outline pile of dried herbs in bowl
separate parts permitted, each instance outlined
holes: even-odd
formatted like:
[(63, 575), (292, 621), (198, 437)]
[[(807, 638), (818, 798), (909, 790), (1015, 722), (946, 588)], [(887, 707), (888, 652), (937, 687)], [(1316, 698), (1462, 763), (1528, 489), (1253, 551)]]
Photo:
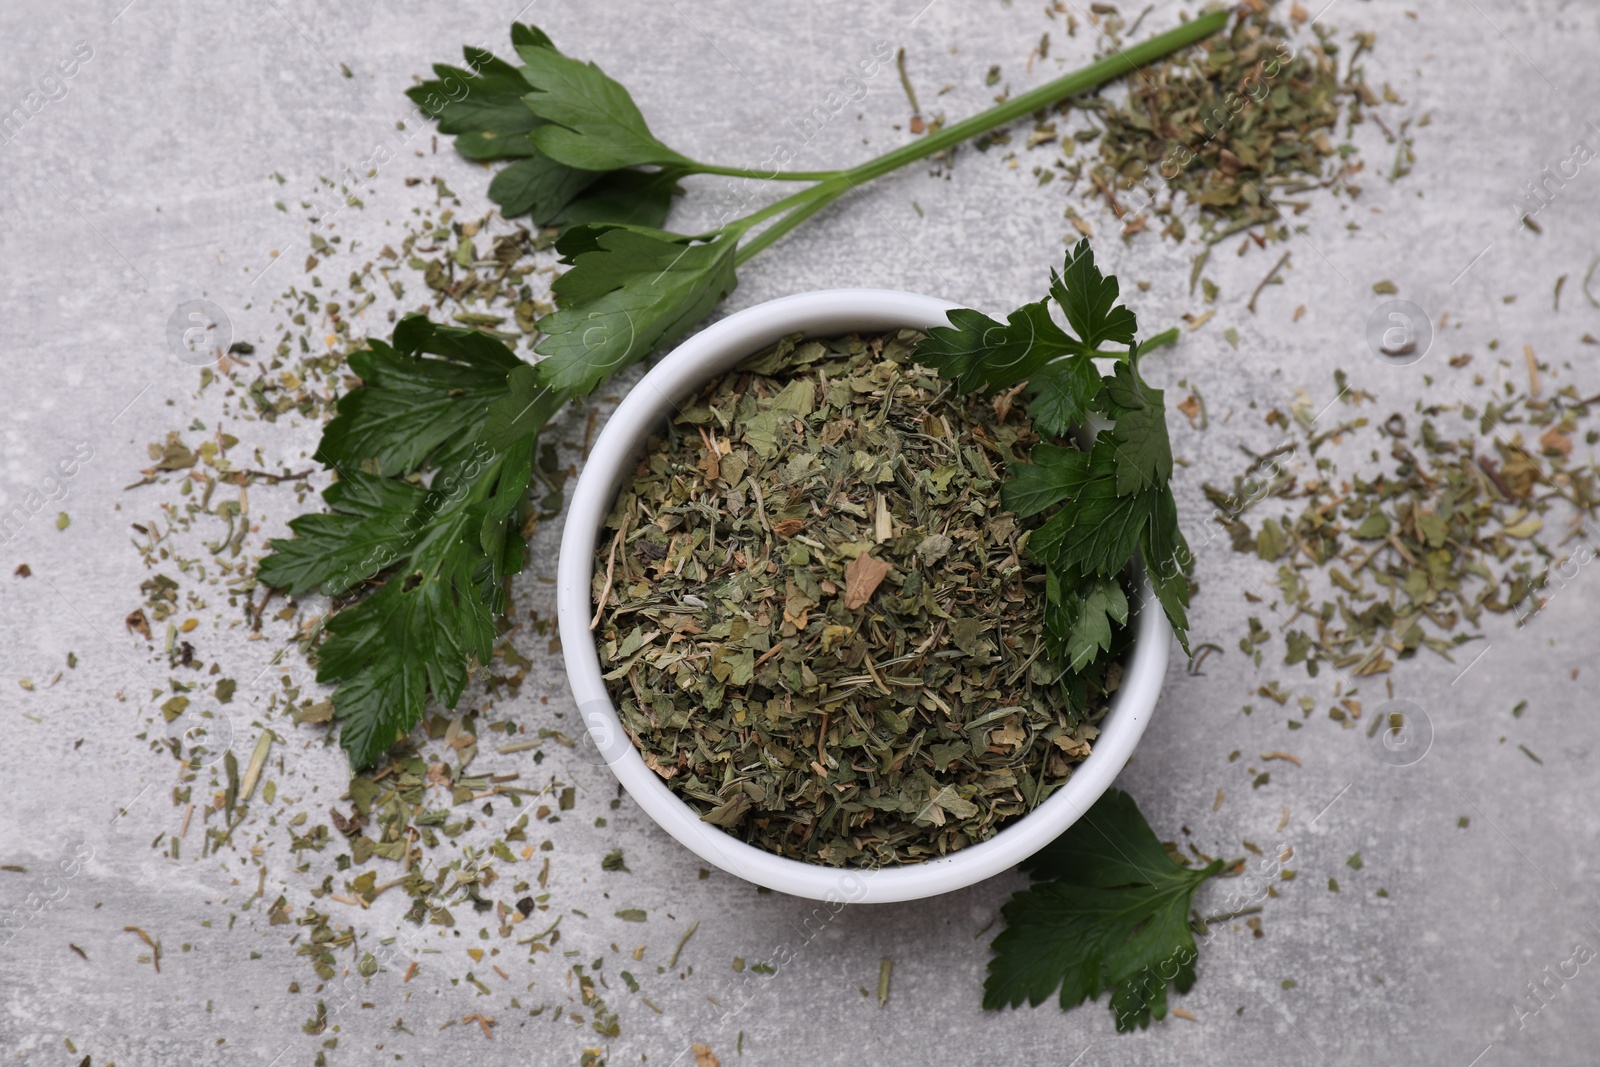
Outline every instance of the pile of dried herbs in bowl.
[(652, 767), (705, 818), (775, 852), (837, 863), (863, 857), (848, 835), (871, 836), (873, 857), (915, 861), (992, 835), (1001, 820), (1035, 806), (1089, 750), (1106, 692), (1118, 684), (1115, 665), (1090, 685), (1086, 707), (1074, 708), (1042, 654), (1043, 567), (1022, 552), (1027, 533), (999, 499), (1004, 469), (1037, 440), (1029, 420), (1014, 413), (1003, 423), (983, 398), (961, 395), (911, 358), (915, 332), (778, 344), (710, 385), (648, 448), (642, 464), (608, 521), (595, 578), (597, 596), (612, 579), (599, 631), (602, 666), (626, 728)]
[[(1054, 325), (1044, 301), (1022, 308), (1004, 325), (969, 311), (951, 312), (952, 327), (820, 340), (788, 337), (710, 383), (649, 443), (605, 523), (592, 578), (599, 663), (622, 724), (648, 765), (703, 819), (768, 852), (832, 866), (916, 863), (989, 838), (1008, 820), (1036, 808), (1088, 754), (1121, 675), (1136, 587), (1135, 551), (1168, 565), (1163, 600), (1181, 631), (1187, 581), (1166, 483), (1171, 467), (1160, 396), (1135, 370), (1134, 321), (1081, 243), (1051, 289), (1079, 338)], [(1083, 451), (1066, 434), (1089, 415), (1117, 421)], [(1094, 358), (1121, 358), (1115, 375), (1102, 379)]]

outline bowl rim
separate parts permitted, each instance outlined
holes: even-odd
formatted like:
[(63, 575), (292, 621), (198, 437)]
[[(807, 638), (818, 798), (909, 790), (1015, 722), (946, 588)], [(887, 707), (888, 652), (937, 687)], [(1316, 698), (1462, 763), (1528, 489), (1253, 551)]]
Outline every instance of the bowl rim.
[(560, 542), (557, 572), (558, 627), (568, 679), (591, 745), (636, 802), (667, 833), (704, 860), (737, 877), (780, 892), (830, 903), (883, 903), (921, 899), (964, 888), (1013, 867), (1063, 833), (1106, 791), (1131, 755), (1152, 714), (1164, 680), (1172, 631), (1146, 580), (1121, 684), (1100, 724), (1091, 755), (1075, 767), (1066, 784), (1031, 812), (1016, 818), (987, 840), (915, 865), (875, 868), (836, 868), (779, 856), (740, 841), (701, 818), (648, 767), (627, 735), (607, 691), (589, 624), (593, 613), (591, 585), (598, 534), (622, 482), (636, 461), (637, 450), (677, 405), (717, 375), (780, 338), (797, 333), (818, 337), (901, 328), (926, 329), (947, 324), (946, 312), (962, 305), (910, 292), (870, 289), (817, 290), (770, 300), (733, 313), (684, 341), (659, 361), (625, 395), (596, 438), (576, 480)]

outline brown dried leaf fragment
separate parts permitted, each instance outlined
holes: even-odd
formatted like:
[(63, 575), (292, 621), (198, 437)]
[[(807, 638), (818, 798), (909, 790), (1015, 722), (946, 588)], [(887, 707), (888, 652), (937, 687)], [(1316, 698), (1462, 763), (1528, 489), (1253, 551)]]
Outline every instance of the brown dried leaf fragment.
[(125, 625), (128, 631), (137, 633), (147, 640), (151, 640), (152, 636), (149, 622), (142, 609), (135, 609), (126, 616)]
[(1559, 425), (1552, 425), (1539, 438), (1541, 447), (1547, 452), (1558, 452), (1563, 456), (1570, 455), (1573, 445), (1569, 436), (1563, 432)]
[(848, 565), (845, 572), (846, 582), (844, 605), (848, 610), (858, 610), (866, 604), (891, 569), (891, 564), (874, 558), (868, 553), (862, 552)]
[(1200, 413), (1200, 403), (1197, 396), (1191, 394), (1177, 405), (1178, 410), (1186, 417), (1192, 427), (1198, 428), (1198, 420)]
[(665, 779), (671, 779), (677, 772), (678, 768), (663, 766), (653, 752), (644, 751), (644, 761), (649, 768)]
[(805, 528), (805, 520), (801, 518), (791, 517), (773, 523), (771, 528), (774, 534), (786, 541), (798, 534)]

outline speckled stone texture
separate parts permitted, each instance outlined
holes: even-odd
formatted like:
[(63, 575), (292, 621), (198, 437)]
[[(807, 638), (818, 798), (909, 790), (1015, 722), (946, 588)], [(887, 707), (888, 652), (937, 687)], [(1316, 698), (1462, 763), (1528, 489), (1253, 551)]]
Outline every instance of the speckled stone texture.
[[(1371, 125), (1361, 133), (1368, 169), (1359, 201), (1309, 194), (1283, 284), (1244, 304), (1280, 251), (1219, 246), (1207, 273), (1222, 287), (1214, 318), (1147, 366), (1160, 385), (1189, 381), (1206, 396), (1209, 430), (1173, 421), (1180, 505), (1199, 548), (1194, 637), (1225, 648), (1193, 676), (1175, 656), (1158, 716), (1121, 779), (1159, 832), (1215, 855), (1292, 846), (1295, 877), (1264, 905), (1261, 938), (1228, 926), (1204, 946), (1185, 1018), (1119, 1036), (1105, 1008), (980, 1011), (989, 926), (1021, 877), (1014, 874), (929, 902), (846, 910), (817, 928), (810, 903), (764, 894), (702, 866), (623, 799), (603, 765), (485, 752), (473, 768), (575, 783), (579, 805), (551, 834), (553, 905), (569, 912), (557, 951), (530, 964), (508, 941), (409, 929), (394, 891), (366, 912), (324, 902), (371, 949), (394, 934), (419, 974), (403, 985), (400, 966), (314, 994), (311, 970), (250, 897), (260, 876), (247, 846), (262, 843), (267, 901), (284, 892), (298, 915), (331, 863), (296, 872), (283, 828), (242, 827), (236, 849), (201, 861), (195, 831), (175, 863), (158, 837), (179, 830), (173, 761), (141, 740), (167, 672), (122, 625), (148, 575), (128, 535), (172, 489), (133, 489), (148, 443), (218, 411), (167, 344), (168, 319), (185, 300), (214, 301), (235, 339), (259, 340), (273, 328), (270, 299), (299, 278), (308, 225), (272, 205), (313, 195), (318, 177), (359, 168), (411, 113), (403, 88), (469, 40), (501, 48), (517, 5), (184, 0), (11, 1), (0, 7), (0, 113), (22, 106), (0, 146), (0, 343), (5, 369), (0, 511), (53, 496), (0, 544), (0, 734), (6, 772), (0, 863), (0, 913), (28, 919), (0, 948), (0, 1062), (222, 1065), (576, 1063), (585, 1047), (607, 1047), (610, 1063), (692, 1064), (691, 1043), (706, 1043), (724, 1064), (1413, 1064), (1490, 1067), (1591, 1063), (1600, 1025), (1600, 963), (1574, 964), (1576, 944), (1599, 948), (1595, 780), (1596, 582), (1586, 569), (1524, 629), (1499, 618), (1456, 664), (1425, 656), (1392, 675), (1396, 693), (1424, 709), (1432, 746), (1408, 767), (1386, 764), (1364, 737), (1323, 717), (1334, 682), (1248, 664), (1235, 648), (1270, 568), (1204, 535), (1202, 481), (1223, 479), (1276, 436), (1260, 416), (1304, 390), (1318, 408), (1333, 400), (1336, 367), (1378, 398), (1370, 414), (1453, 400), (1444, 359), (1468, 351), (1484, 373), (1528, 343), (1586, 396), (1600, 391), (1598, 310), (1577, 288), (1600, 244), (1600, 170), (1580, 166), (1538, 216), (1542, 235), (1516, 228), (1511, 204), (1580, 140), (1598, 146), (1600, 10), (1558, 0), (1393, 4), (1332, 0), (1325, 21), (1378, 32), (1368, 70), (1432, 123), (1416, 130), (1415, 173), (1387, 182), (1392, 150)], [(593, 4), (541, 0), (519, 14), (627, 82), (662, 138), (694, 156), (759, 163), (881, 40), (902, 48), (926, 109), (957, 118), (1089, 58), (1095, 41), (1032, 3), (965, 0), (757, 5), (709, 0)], [(931, 293), (996, 313), (1038, 297), (1063, 250), (1065, 190), (1035, 183), (1027, 153), (961, 151), (952, 171), (915, 167), (846, 199), (747, 268), (725, 312), (802, 289), (873, 285)], [(402, 179), (443, 175), (477, 214), (487, 176), (420, 132), (329, 226), (376, 249), (429, 191)], [(1114, 238), (1105, 213), (1074, 195), (1105, 267), (1151, 286), (1131, 298), (1142, 321), (1157, 329), (1205, 306), (1187, 291), (1192, 246)], [(794, 166), (833, 166), (901, 142), (909, 110), (892, 67), (799, 150)], [(269, 768), (280, 798), (322, 817), (344, 786), (342, 755), (315, 731), (273, 721), (285, 737)], [(1380, 365), (1364, 341), (1382, 278), (1441, 323), (1428, 357), (1405, 369)], [(565, 965), (600, 958), (623, 1034), (614, 1040), (525, 1009), (566, 999)], [(244, 683), (269, 669), (278, 640), (247, 642), (219, 600), (197, 614), (199, 651)], [(498, 712), (534, 726), (569, 708), (558, 656), (529, 634), (518, 647), (535, 663), (520, 697)], [(305, 464), (315, 431), (255, 423), (226, 425), (271, 463)], [(550, 615), (557, 531), (547, 523), (516, 591), (522, 607)], [(1286, 731), (1287, 710), (1250, 694), (1277, 676), (1320, 699), (1304, 730)], [(254, 552), (296, 512), (290, 491), (253, 496)], [(260, 729), (258, 688), (232, 705), (241, 762)], [(673, 218), (687, 232), (716, 217), (718, 197), (694, 195)], [(791, 956), (774, 976), (750, 981), (731, 964)], [(892, 998), (881, 1011), (874, 995), (881, 958), (894, 960)], [(141, 955), (132, 924), (162, 941), (160, 974)], [(692, 921), (701, 923), (674, 973), (656, 973)], [(302, 1033), (322, 998), (338, 1031)], [(1156, 3), (1144, 26), (1171, 26), (1182, 4)], [(599, 856), (619, 846), (632, 873), (600, 871)], [(85, 445), (93, 454), (62, 478), (56, 463)], [(1048, 30), (1050, 57), (1026, 70), (1028, 53)], [(1213, 883), (1196, 902), (1213, 911), (1228, 889)], [(644, 926), (612, 919), (620, 908), (648, 909)], [(463, 1015), (496, 1018), (492, 1042)], [(616, 974), (626, 966), (645, 987), (631, 995)], [(474, 965), (466, 948), (501, 949)]]

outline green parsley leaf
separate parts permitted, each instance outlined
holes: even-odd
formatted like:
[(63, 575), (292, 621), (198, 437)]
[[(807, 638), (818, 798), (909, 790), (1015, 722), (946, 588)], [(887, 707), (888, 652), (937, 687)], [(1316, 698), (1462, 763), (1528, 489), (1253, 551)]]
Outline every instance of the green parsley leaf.
[(1157, 500), (1158, 490), (1144, 490), (1127, 494), (1118, 493), (1115, 450), (1108, 441), (1097, 440), (1089, 455), (1089, 473), (1075, 497), (1035, 532), (1028, 545), (1029, 551), (1060, 570), (1107, 576), (1116, 575), (1127, 568)]
[(1115, 448), (1117, 493), (1124, 494), (1166, 484), (1170, 479), (1173, 463), (1165, 420), (1163, 393), (1148, 386), (1138, 374), (1136, 359), (1116, 366), (1114, 376), (1105, 383), (1104, 398), (1109, 409), (1115, 413), (1115, 423), (1103, 436)]
[(446, 707), (455, 705), (466, 682), (468, 660), (487, 662), (493, 650), (494, 617), (502, 605), (499, 568), (482, 553), (473, 534), (481, 520), (481, 497), (497, 480), (497, 470), (473, 482), (457, 502), (447, 502), (428, 522), (379, 590), (328, 618), (328, 638), (318, 650), (318, 681), (337, 685), (333, 695), (334, 713), (340, 724), (340, 742), (355, 769), (368, 768), (421, 721), (429, 693)]
[(1120, 285), (1115, 277), (1105, 277), (1096, 265), (1088, 239), (1083, 237), (1068, 253), (1063, 269), (1059, 274), (1052, 272), (1050, 294), (1062, 308), (1070, 326), (1086, 348), (1096, 349), (1108, 341), (1133, 347), (1137, 324), (1133, 312), (1116, 303)]
[[(487, 192), (506, 217), (529, 216), (536, 225), (608, 222), (656, 226), (664, 221), (682, 169), (652, 172), (625, 169), (608, 171), (568, 165), (543, 152), (529, 135), (547, 122), (526, 101), (532, 87), (524, 68), (512, 65), (483, 49), (465, 48), (468, 69), (436, 64), (436, 78), (411, 87), (406, 93), (425, 113), (437, 119), (440, 132), (453, 135), (458, 151), (474, 161), (518, 160), (494, 175)], [(511, 35), (519, 54), (543, 68), (554, 54), (568, 65), (584, 65), (561, 56), (545, 33), (533, 27), (513, 23)], [(572, 133), (558, 127), (557, 137)]]
[[(1137, 324), (1133, 312), (1115, 302), (1119, 291), (1116, 278), (1106, 278), (1095, 264), (1089, 242), (1083, 238), (1068, 252), (1062, 272), (1052, 270), (1050, 292), (1077, 336), (1070, 335), (1051, 319), (1047, 303), (1043, 300), (1017, 308), (1004, 325), (978, 312), (960, 308), (947, 314), (952, 326), (932, 328), (917, 350), (918, 361), (953, 380), (960, 391), (990, 393), (1047, 371), (1043, 389), (1057, 405), (1068, 405), (1079, 417), (1086, 412), (1099, 386), (1099, 376), (1089, 361), (1091, 357), (1126, 355), (1099, 349), (1107, 341), (1133, 348)], [(1052, 421), (1052, 432), (1065, 432), (1066, 420)]]
[(572, 168), (556, 162), (535, 148), (529, 156), (499, 171), (491, 181), (488, 190), (489, 198), (497, 203), (506, 217), (531, 215), (536, 224), (542, 225), (555, 218), (581, 193), (595, 182), (596, 176), (593, 172)]
[[(437, 78), (409, 88), (405, 94), (427, 114), (437, 119), (439, 132), (455, 136), (457, 150), (470, 159), (481, 161), (532, 156), (538, 151), (526, 135), (542, 123), (522, 100), (529, 87), (518, 68), (486, 51), (468, 46), (463, 51), (470, 70), (437, 63), (433, 68)], [(548, 38), (540, 30), (513, 23), (513, 43), (541, 41), (551, 48)]]
[(514, 556), (485, 553), (481, 532), (495, 500), (520, 501), (528, 486), (532, 460), (500, 454), (486, 459), (476, 456), (438, 472), (430, 489), (355, 471), (347, 475), (323, 494), (332, 514), (303, 516), (290, 523), (296, 538), (271, 542), (274, 553), (261, 562), (260, 580), (298, 594), (315, 588), (330, 595), (346, 592), (382, 574), (386, 581), (372, 593), (328, 617), (327, 638), (317, 651), (319, 681), (337, 686), (332, 697), (342, 745), (356, 769), (368, 768), (421, 721), (428, 696), (453, 707), (466, 681), (468, 661), (486, 662), (493, 652), (494, 616), (503, 606), (503, 578), (522, 563), (520, 539)]
[(1078, 885), (1111, 888), (1151, 883), (1156, 875), (1169, 872), (1174, 863), (1148, 825), (1130, 794), (1113, 788), (1107, 791), (1078, 822), (1074, 823), (1062, 836), (1021, 863), (1020, 868), (1035, 880), (1056, 880)]
[(326, 465), (347, 470), (373, 459), (382, 475), (410, 474), (429, 462), (438, 467), (460, 461), (469, 452), (490, 403), (505, 395), (507, 373), (524, 364), (495, 339), (477, 331), (435, 325), (421, 314), (407, 315), (395, 328), (392, 346), (381, 341), (368, 341), (368, 348), (351, 356), (348, 364), (364, 384), (338, 400), (337, 415), (325, 428), (315, 457)]
[(1003, 325), (976, 311), (956, 308), (948, 313), (951, 327), (933, 327), (917, 348), (917, 360), (955, 382), (958, 391), (989, 393), (1005, 388), (1040, 371), (1047, 363), (1064, 355), (1083, 351), (1083, 347), (1065, 334), (1051, 319), (1046, 302), (1040, 301), (1014, 310)]
[(352, 469), (326, 490), (322, 498), (332, 511), (299, 516), (288, 524), (296, 537), (271, 541), (274, 551), (259, 564), (258, 577), (262, 583), (297, 596), (314, 591), (326, 596), (339, 596), (382, 572), (399, 559), (413, 538), (404, 521), (417, 514), (427, 493), (421, 486)]
[(686, 165), (692, 162), (659, 141), (650, 131), (642, 115), (625, 87), (604, 74), (597, 65), (573, 59), (549, 47), (523, 47), (518, 50), (523, 61), (522, 74), (533, 90), (523, 98), (528, 107), (548, 124), (534, 129), (530, 135), (536, 147), (559, 163), (589, 171), (606, 171), (643, 164)]
[[(1089, 452), (1047, 443), (1035, 446), (1027, 463), (1012, 463), (1001, 494), (1004, 505), (1024, 520), (1056, 509), (1029, 537), (1028, 552), (1047, 565), (1046, 649), (1068, 666), (1062, 684), (1101, 662), (1116, 646), (1114, 625), (1127, 624), (1126, 593), (1115, 581), (1143, 555), (1155, 595), (1187, 651), (1188, 573), (1192, 563), (1168, 485), (1173, 465), (1162, 392), (1144, 381), (1137, 366), (1142, 353), (1178, 339), (1173, 329), (1139, 345), (1135, 314), (1118, 303), (1119, 283), (1099, 270), (1086, 239), (1068, 251), (1062, 271), (1052, 272), (1049, 293), (1077, 337), (1065, 332), (1051, 319), (1046, 301), (1023, 305), (1003, 324), (971, 310), (950, 311), (950, 327), (935, 327), (917, 349), (916, 359), (954, 381), (955, 388), (991, 392), (1025, 381), (1026, 409), (1040, 435), (1057, 438), (1082, 425), (1098, 425), (1099, 432)], [(1116, 359), (1112, 374), (1103, 377), (1093, 360)], [(1106, 344), (1125, 346), (1125, 352), (1102, 349)], [(1115, 584), (1122, 604), (1109, 591)]]
[(539, 320), (539, 327), (546, 335), (535, 350), (547, 357), (536, 365), (540, 385), (581, 395), (591, 392), (609, 375), (641, 359), (660, 346), (675, 340), (706, 315), (737, 284), (734, 270), (736, 243), (724, 237), (710, 243), (691, 243), (691, 239), (664, 232), (632, 227), (578, 226), (565, 233), (556, 245), (571, 268), (552, 285), (560, 309)]
[(1140, 547), (1146, 574), (1185, 654), (1190, 654), (1187, 632), (1187, 610), (1190, 594), (1189, 574), (1193, 565), (1193, 555), (1179, 527), (1175, 500), (1169, 487), (1163, 486), (1159, 492), (1147, 526), (1141, 538)]
[(1086, 592), (1073, 594), (1067, 607), (1072, 619), (1066, 636), (1065, 649), (1069, 669), (1078, 672), (1112, 647), (1113, 636), (1112, 621), (1122, 626), (1128, 622), (1129, 606), (1126, 595), (1117, 579), (1103, 578), (1096, 580)]
[[(486, 662), (493, 650), (494, 618), (504, 607), (504, 579), (523, 566), (520, 512), (530, 483), (537, 432), (571, 395), (533, 385), (534, 371), (488, 334), (435, 325), (415, 315), (397, 325), (391, 344), (374, 343), (369, 359), (352, 359), (367, 381), (340, 401), (338, 417), (326, 428), (318, 456), (338, 465), (340, 478), (322, 494), (330, 512), (301, 516), (290, 523), (294, 538), (274, 540), (257, 573), (261, 581), (291, 593), (366, 594), (330, 616), (318, 654), (318, 680), (331, 685), (341, 743), (357, 770), (371, 765), (421, 721), (428, 697), (450, 707), (459, 699), (470, 661)], [(393, 476), (426, 468), (435, 472), (427, 487)], [(494, 429), (493, 444), (479, 428)]]
[(1033, 447), (1029, 463), (1013, 465), (1010, 477), (1002, 486), (1002, 505), (1020, 518), (1031, 517), (1080, 493), (1089, 475), (1089, 453), (1073, 448), (1041, 443)]
[(579, 195), (548, 220), (552, 225), (569, 226), (587, 223), (610, 223), (649, 228), (659, 227), (666, 220), (674, 196), (681, 192), (677, 184), (685, 174), (681, 169), (670, 168), (655, 171), (619, 170), (600, 176)]
[(1095, 409), (1095, 403), (1105, 380), (1090, 358), (1056, 360), (1030, 378), (1027, 390), (1027, 409), (1040, 434), (1055, 436), (1066, 434), (1074, 427), (1088, 421)]
[(538, 433), (549, 418), (574, 394), (545, 386), (533, 365), (524, 364), (507, 375), (505, 394), (490, 407), (479, 438), (485, 445), (497, 450), (510, 450)]
[(1220, 860), (1198, 870), (1179, 867), (1168, 857), (1129, 795), (1111, 789), (1066, 833), (1022, 865), (1039, 882), (1013, 896), (1001, 911), (1007, 928), (995, 938), (983, 1000), (985, 1009), (1041, 1004), (1059, 990), (1059, 1004), (1065, 1010), (1108, 991), (1118, 1031), (1128, 1031), (1166, 1017), (1168, 984), (1185, 993), (1195, 984), (1197, 950), (1187, 915), (1196, 888), (1227, 866)]

